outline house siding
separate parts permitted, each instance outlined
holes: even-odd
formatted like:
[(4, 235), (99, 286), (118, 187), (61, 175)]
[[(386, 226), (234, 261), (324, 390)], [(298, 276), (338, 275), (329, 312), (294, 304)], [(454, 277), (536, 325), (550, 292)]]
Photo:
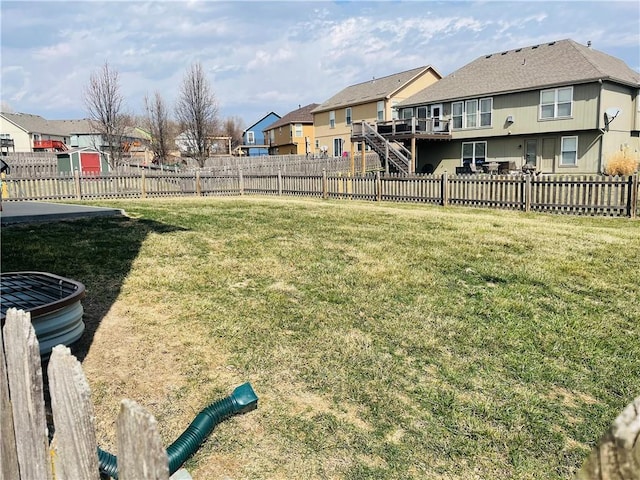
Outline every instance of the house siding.
[(315, 137), (319, 142), (319, 146), (326, 146), (330, 155), (333, 149), (333, 140), (339, 138), (343, 140), (343, 152), (350, 152), (352, 147), (351, 142), (351, 125), (346, 125), (346, 108), (352, 107), (352, 122), (366, 121), (372, 123), (377, 120), (377, 102), (383, 99), (385, 120), (391, 120), (394, 105), (422, 90), (437, 81), (440, 77), (430, 68), (422, 74), (408, 82), (401, 88), (394, 92), (386, 92), (390, 97), (383, 96), (367, 102), (344, 105), (335, 108), (335, 128), (330, 128), (329, 110), (314, 113), (314, 121)]
[[(295, 137), (295, 123), (293, 123), (265, 131), (265, 140), (270, 144), (269, 151), (269, 155), (303, 155), (307, 153), (314, 154), (314, 145), (315, 141), (313, 124), (302, 124), (302, 137)], [(270, 141), (269, 132), (274, 131), (274, 141)], [(306, 138), (309, 142), (309, 152), (306, 151)]]
[(14, 141), (15, 152), (32, 152), (32, 144), (30, 135), (22, 129), (18, 127), (14, 124), (0, 117), (0, 133), (9, 134)]
[[(525, 162), (525, 145), (527, 140), (536, 141), (537, 149), (537, 156), (536, 160), (540, 173), (568, 174), (567, 175), (592, 173), (601, 171), (600, 158), (600, 152), (602, 137), (599, 131), (567, 131), (569, 132), (534, 134), (518, 136), (488, 137), (483, 137), (445, 142), (436, 142), (422, 143), (417, 146), (417, 159), (416, 172), (425, 173), (432, 171), (436, 174), (441, 174), (445, 171), (452, 173), (462, 165), (462, 143), (469, 141), (487, 141), (486, 162), (511, 162), (516, 170), (520, 170)], [(562, 137), (578, 136), (578, 154), (577, 165), (573, 166), (560, 165)], [(553, 146), (553, 151), (549, 163), (543, 162), (543, 142), (549, 146)]]

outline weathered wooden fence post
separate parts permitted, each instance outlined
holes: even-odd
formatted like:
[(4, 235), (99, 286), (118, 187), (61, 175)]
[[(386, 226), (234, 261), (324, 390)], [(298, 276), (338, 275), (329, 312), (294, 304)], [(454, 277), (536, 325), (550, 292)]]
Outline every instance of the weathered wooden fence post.
[(447, 171), (444, 171), (441, 178), (441, 205), (443, 206), (447, 206), (449, 202), (448, 179), (448, 175)]
[(375, 174), (375, 197), (377, 202), (380, 202), (382, 198), (382, 184), (381, 175), (379, 170), (377, 170)]
[(159, 435), (155, 418), (133, 400), (124, 399), (121, 403), (121, 408), (116, 424), (118, 451), (118, 476), (123, 480), (149, 479), (154, 480), (169, 480), (169, 466), (167, 454)]
[(639, 176), (638, 172), (637, 172), (630, 176), (629, 181), (628, 207), (628, 216), (631, 218), (636, 218), (637, 214), (639, 189)]
[(282, 196), (282, 173), (280, 169), (278, 170), (277, 179), (277, 186), (278, 196)]
[(199, 169), (196, 171), (195, 180), (195, 190), (196, 196), (201, 196), (202, 194), (201, 178)]
[(55, 428), (55, 435), (53, 443), (56, 480), (91, 479), (99, 480), (99, 471), (93, 407), (91, 402), (89, 386), (80, 363), (71, 353), (70, 349), (62, 344), (53, 348), (50, 359), (48, 369), (51, 403)]
[(322, 196), (323, 200), (328, 198), (328, 179), (326, 169), (323, 169), (322, 174)]
[(607, 480), (611, 479), (628, 480), (637, 480), (640, 476), (640, 443), (638, 439), (640, 435), (640, 396), (633, 400), (614, 421), (611, 426), (592, 451), (577, 475), (577, 480)]
[(21, 479), (51, 480), (52, 476), (51, 461), (49, 449), (45, 411), (42, 368), (38, 342), (30, 318), (30, 314), (11, 307), (7, 312), (4, 329), (3, 341), (6, 357), (6, 363), (15, 432), (19, 432), (16, 443), (17, 455)]
[(0, 433), (0, 478), (5, 479), (19, 479), (19, 473), (18, 458), (17, 456), (12, 407), (9, 397), (9, 387), (6, 366), (6, 359), (3, 346), (3, 340), (2, 329), (0, 329)]
[(524, 207), (524, 212), (530, 212), (531, 210), (532, 192), (532, 188), (531, 175), (527, 173), (524, 177), (523, 193)]
[(82, 197), (81, 186), (79, 171), (75, 169), (74, 174), (74, 179), (76, 198), (80, 201)]
[(141, 198), (146, 198), (146, 178), (145, 173), (143, 170), (141, 173)]
[(239, 193), (241, 196), (244, 195), (244, 179), (242, 169), (239, 169), (238, 172), (238, 177)]

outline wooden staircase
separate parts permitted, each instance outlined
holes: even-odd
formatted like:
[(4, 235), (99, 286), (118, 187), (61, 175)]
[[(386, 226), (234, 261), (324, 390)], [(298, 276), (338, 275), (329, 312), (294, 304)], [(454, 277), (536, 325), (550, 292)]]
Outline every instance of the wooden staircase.
[(385, 167), (388, 172), (394, 173), (409, 174), (411, 170), (411, 152), (399, 142), (391, 142), (378, 133), (374, 127), (363, 121), (362, 137), (365, 143), (383, 159)]

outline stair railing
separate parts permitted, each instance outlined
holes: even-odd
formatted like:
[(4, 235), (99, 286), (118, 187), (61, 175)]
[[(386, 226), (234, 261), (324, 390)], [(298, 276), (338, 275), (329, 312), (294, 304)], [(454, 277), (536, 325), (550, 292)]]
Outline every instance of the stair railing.
[[(374, 128), (365, 121), (362, 121), (362, 133), (366, 143), (374, 149), (379, 155), (383, 155), (387, 163), (391, 161), (397, 169), (406, 174), (410, 172), (409, 171), (411, 153), (402, 145), (400, 150), (391, 147), (389, 141), (377, 132), (375, 128)], [(380, 145), (375, 141), (382, 143), (385, 147), (383, 152)]]

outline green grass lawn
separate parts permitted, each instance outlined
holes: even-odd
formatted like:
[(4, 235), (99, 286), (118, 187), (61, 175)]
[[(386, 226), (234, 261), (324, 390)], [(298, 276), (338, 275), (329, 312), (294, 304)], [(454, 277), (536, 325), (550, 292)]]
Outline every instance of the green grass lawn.
[(640, 223), (626, 219), (587, 218), (397, 204), (261, 198), (103, 201), (95, 204), (124, 208), (131, 218), (104, 218), (2, 229), (2, 271), (43, 270), (79, 280), (88, 287), (85, 303), (87, 333), (76, 349), (91, 385), (101, 447), (112, 448), (120, 399), (134, 398), (156, 416), (165, 444), (172, 442), (204, 406), (249, 380), (260, 398), (258, 409), (220, 425), (185, 466), (196, 479), (409, 479), (571, 478), (618, 413), (640, 393)]

